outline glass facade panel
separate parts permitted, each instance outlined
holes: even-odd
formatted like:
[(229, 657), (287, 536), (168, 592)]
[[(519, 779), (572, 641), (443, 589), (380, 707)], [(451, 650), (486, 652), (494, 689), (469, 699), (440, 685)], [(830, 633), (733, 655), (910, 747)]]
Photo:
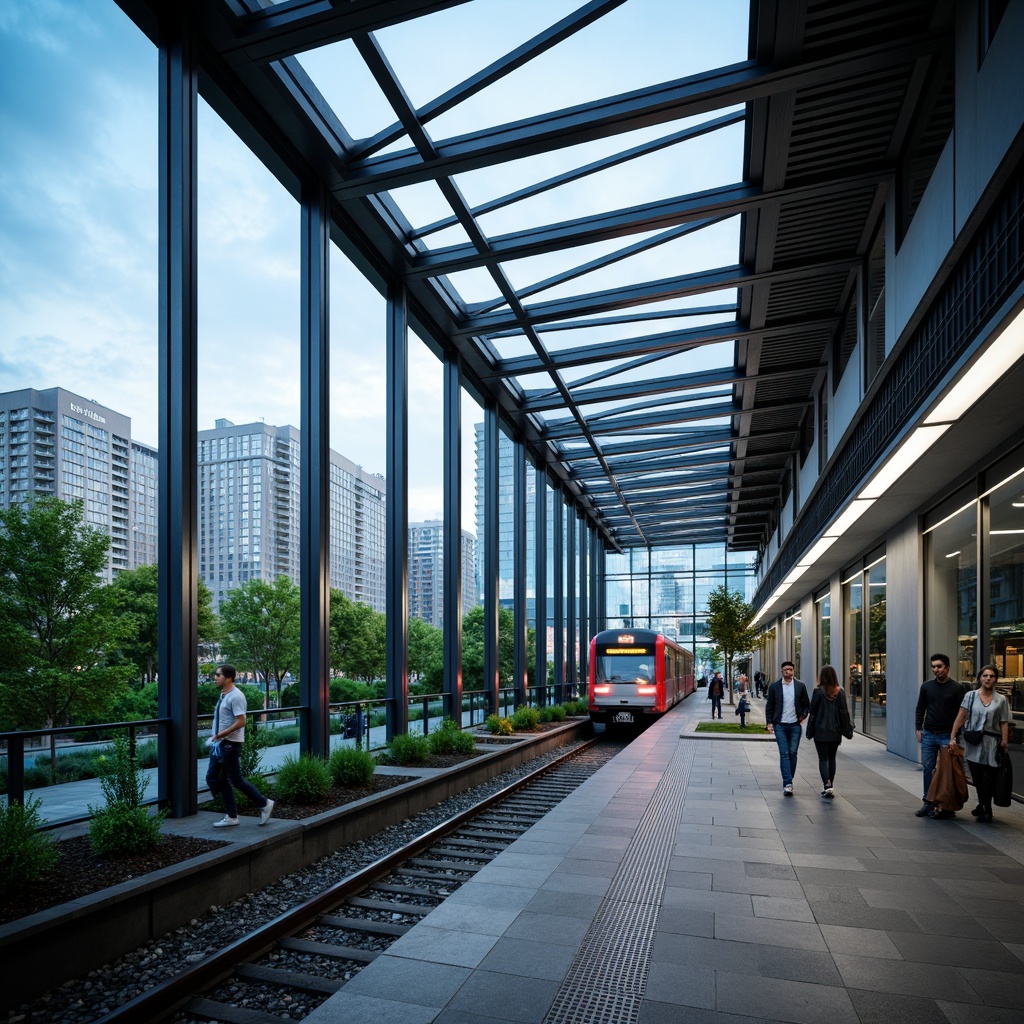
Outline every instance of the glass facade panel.
[(1015, 720), (1024, 720), (1024, 473), (1010, 480), (989, 496), (990, 538), (989, 542), (990, 560), (989, 615), (990, 654), (988, 660), (1000, 670), (999, 688), (1010, 701)]
[(935, 652), (947, 653), (951, 661), (951, 674), (959, 680), (973, 680), (976, 674), (977, 620), (977, 550), (976, 537), (977, 515), (976, 503), (958, 512), (926, 534), (925, 577), (926, 657)]
[(863, 648), (863, 631), (862, 627), (863, 593), (862, 573), (858, 573), (843, 584), (844, 610), (844, 648), (846, 652), (848, 667), (846, 679), (846, 689), (850, 704), (851, 715), (855, 724), (861, 726), (863, 709), (862, 682)]
[(831, 653), (830, 630), (831, 625), (830, 596), (827, 594), (816, 602), (815, 607), (816, 615), (818, 660), (821, 665), (831, 664)]
[(886, 734), (886, 563), (882, 559), (866, 571), (868, 592), (868, 610), (867, 627), (868, 631), (869, 699), (865, 728), (873, 737), (885, 740)]

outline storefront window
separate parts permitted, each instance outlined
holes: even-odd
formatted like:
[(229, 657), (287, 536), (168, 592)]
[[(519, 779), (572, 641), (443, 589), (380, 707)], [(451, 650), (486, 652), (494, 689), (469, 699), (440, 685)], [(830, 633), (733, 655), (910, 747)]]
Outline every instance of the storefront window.
[(977, 504), (972, 502), (941, 522), (926, 533), (926, 644), (925, 659), (933, 653), (945, 653), (951, 658), (951, 675), (960, 680), (974, 680), (976, 673), (977, 621), (977, 544), (976, 540)]
[(868, 629), (869, 701), (867, 708), (868, 713), (865, 725), (868, 732), (876, 738), (885, 739), (886, 733), (886, 564), (884, 558), (870, 567), (866, 572), (869, 598), (867, 625)]
[(817, 640), (818, 660), (821, 665), (831, 664), (830, 621), (830, 595), (826, 594), (817, 600), (815, 605), (817, 629)]
[(862, 721), (863, 706), (862, 687), (863, 640), (862, 618), (863, 594), (862, 572), (859, 571), (844, 582), (844, 648), (847, 653), (847, 664), (846, 691), (851, 705), (850, 710), (854, 723), (859, 727)]
[(990, 629), (990, 660), (1000, 671), (999, 689), (1010, 701), (1015, 720), (1024, 720), (1024, 472), (1008, 481), (989, 496), (990, 558), (990, 590), (989, 599)]

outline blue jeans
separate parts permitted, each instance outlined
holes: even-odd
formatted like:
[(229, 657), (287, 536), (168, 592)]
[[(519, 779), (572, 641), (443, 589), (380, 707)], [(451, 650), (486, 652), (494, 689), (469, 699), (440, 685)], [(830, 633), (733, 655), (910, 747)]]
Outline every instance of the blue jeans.
[(800, 723), (774, 723), (774, 736), (779, 749), (781, 774), (784, 785), (792, 785), (797, 767), (797, 754), (802, 732)]
[(226, 815), (232, 818), (237, 817), (237, 806), (233, 789), (241, 790), (258, 808), (266, 806), (267, 800), (254, 786), (242, 777), (240, 767), (241, 743), (222, 741), (220, 745), (220, 755), (211, 754), (206, 778), (212, 796), (222, 795)]
[(937, 758), (937, 754), (940, 747), (948, 746), (950, 733), (922, 730), (921, 751), (923, 774), (923, 799), (926, 800), (934, 772)]
[(717, 709), (717, 715), (720, 720), (722, 716), (722, 696), (711, 695), (712, 707), (712, 718), (714, 719), (716, 711)]

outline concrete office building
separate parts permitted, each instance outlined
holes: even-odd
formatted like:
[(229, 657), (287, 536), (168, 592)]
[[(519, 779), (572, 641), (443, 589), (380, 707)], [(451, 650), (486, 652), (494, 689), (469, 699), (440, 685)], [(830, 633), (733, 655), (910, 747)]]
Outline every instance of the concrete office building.
[[(198, 432), (199, 574), (213, 593), (215, 609), (228, 591), (252, 579), (273, 580), (282, 575), (298, 581), (300, 573), (300, 432), (292, 426), (277, 427), (262, 422), (237, 425), (225, 419), (217, 419), (215, 428)], [(384, 563), (386, 491), (385, 481), (332, 451), (330, 455), (330, 584), (354, 600), (381, 611), (385, 603)]]
[(46, 495), (83, 502), (86, 522), (109, 533), (111, 544), (105, 578), (110, 582), (119, 571), (156, 561), (156, 451), (151, 447), (131, 440), (131, 418), (60, 387), (42, 390), (24, 389), (0, 394), (0, 508)]
[[(409, 616), (418, 618), (439, 628), (444, 625), (444, 525), (441, 519), (409, 524), (408, 537), (409, 580), (408, 585)], [(475, 538), (467, 530), (462, 530), (461, 557), (463, 610), (466, 611), (474, 605), (475, 567)]]

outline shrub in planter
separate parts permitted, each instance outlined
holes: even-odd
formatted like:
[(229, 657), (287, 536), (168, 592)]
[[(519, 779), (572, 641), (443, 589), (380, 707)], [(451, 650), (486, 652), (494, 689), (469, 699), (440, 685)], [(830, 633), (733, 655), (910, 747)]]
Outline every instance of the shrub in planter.
[(471, 733), (463, 732), (451, 718), (445, 717), (438, 729), (429, 734), (428, 741), (431, 753), (439, 755), (448, 754), (471, 754), (475, 752), (475, 742)]
[(557, 722), (563, 722), (566, 717), (566, 710), (562, 705), (558, 704), (549, 707), (550, 715), (550, 721)]
[(407, 733), (394, 736), (387, 748), (388, 756), (392, 763), (406, 766), (427, 764), (430, 754), (430, 748), (426, 737), (419, 735), (412, 735)]
[(332, 782), (330, 769), (325, 759), (309, 754), (303, 754), (300, 758), (287, 757), (277, 771), (275, 789), (278, 796), (287, 802), (302, 804), (314, 803), (326, 797), (330, 790)]
[(375, 761), (367, 751), (353, 747), (339, 747), (332, 751), (329, 760), (330, 774), (335, 784), (341, 786), (368, 786), (372, 781), (375, 769)]
[(540, 719), (539, 711), (535, 708), (524, 705), (517, 709), (512, 717), (512, 723), (515, 730), (520, 731), (531, 730), (536, 727)]
[(37, 798), (24, 805), (17, 803), (0, 807), (0, 900), (26, 885), (36, 881), (59, 859), (59, 852), (48, 835), (38, 831), (40, 826), (39, 811), (42, 801)]
[(162, 811), (152, 814), (143, 802), (148, 777), (140, 767), (137, 752), (131, 748), (126, 737), (120, 736), (115, 739), (109, 755), (104, 754), (96, 758), (96, 769), (107, 806), (99, 810), (89, 805), (90, 821), (89, 829), (91, 846), (96, 853), (102, 855), (118, 855), (139, 853), (154, 848), (160, 840), (162, 822), (168, 811)]
[(512, 720), (507, 717), (500, 717), (496, 714), (492, 714), (487, 717), (484, 724), (492, 734), (501, 735), (512, 735), (514, 731)]

